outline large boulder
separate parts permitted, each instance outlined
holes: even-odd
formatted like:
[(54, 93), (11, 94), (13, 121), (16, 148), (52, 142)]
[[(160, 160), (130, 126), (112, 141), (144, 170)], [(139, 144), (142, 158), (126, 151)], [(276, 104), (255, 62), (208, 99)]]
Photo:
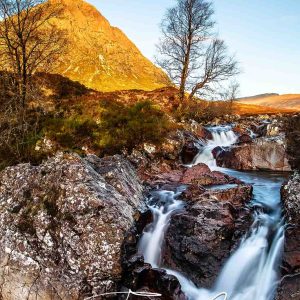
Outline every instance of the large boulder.
[(217, 185), (236, 183), (240, 183), (237, 179), (218, 171), (211, 171), (209, 167), (205, 164), (201, 163), (199, 164), (194, 166), (188, 169), (184, 172), (180, 182), (183, 184), (195, 184), (204, 186)]
[(300, 298), (300, 249), (300, 176), (297, 172), (282, 189), (282, 196), (286, 220), (288, 224), (286, 231), (286, 236), (284, 250), (282, 270), (283, 270), (283, 277), (278, 291), (277, 300), (285, 300), (292, 299), (299, 300)]
[(200, 286), (209, 288), (215, 280), (229, 255), (236, 246), (242, 235), (249, 229), (251, 222), (251, 215), (245, 205), (251, 198), (253, 189), (249, 186), (241, 186), (238, 192), (238, 186), (234, 187), (234, 191), (216, 190), (206, 191), (200, 187), (197, 191), (197, 186), (192, 185), (188, 189), (182, 196), (187, 199), (188, 203), (186, 210), (173, 216), (166, 234), (164, 251), (163, 256), (165, 265), (186, 275), (194, 282)]
[(121, 247), (125, 234), (134, 222), (134, 216), (137, 209), (143, 205), (143, 188), (139, 181), (131, 164), (121, 156), (117, 156), (101, 159), (95, 156), (89, 156), (83, 159), (74, 154), (59, 154), (38, 166), (27, 164), (10, 167), (0, 173), (0, 251), (1, 299), (8, 300), (21, 300), (25, 299), (52, 300), (61, 299), (72, 300), (116, 290), (122, 276), (121, 255)]
[(285, 147), (285, 143), (283, 139), (274, 139), (260, 138), (249, 144), (244, 144), (227, 149), (220, 153), (217, 157), (217, 164), (222, 167), (230, 168), (238, 170), (262, 170), (285, 171), (290, 171), (291, 169)]

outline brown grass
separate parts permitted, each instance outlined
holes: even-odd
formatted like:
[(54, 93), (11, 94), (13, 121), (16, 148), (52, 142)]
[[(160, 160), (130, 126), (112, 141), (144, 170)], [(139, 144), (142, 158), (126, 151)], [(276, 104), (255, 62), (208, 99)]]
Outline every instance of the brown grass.
[(281, 111), (289, 110), (292, 111), (300, 111), (300, 95), (298, 94), (287, 94), (285, 95), (275, 95), (265, 96), (263, 95), (251, 98), (245, 98), (239, 99), (239, 103), (254, 106), (270, 107), (276, 110)]

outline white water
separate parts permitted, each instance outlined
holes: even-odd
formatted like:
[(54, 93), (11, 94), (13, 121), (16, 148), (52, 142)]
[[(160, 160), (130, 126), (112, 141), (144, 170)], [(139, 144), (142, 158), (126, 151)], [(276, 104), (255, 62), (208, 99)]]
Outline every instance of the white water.
[[(219, 294), (225, 292), (230, 300), (273, 300), (277, 286), (278, 272), (284, 240), (284, 228), (281, 214), (280, 195), (280, 188), (283, 181), (283, 177), (264, 173), (247, 173), (218, 168), (211, 152), (216, 146), (229, 146), (235, 143), (237, 138), (231, 129), (227, 127), (219, 127), (212, 129), (213, 140), (208, 142), (207, 146), (196, 158), (193, 164), (205, 163), (214, 169), (219, 169), (226, 173), (253, 185), (254, 195), (252, 205), (255, 209), (253, 224), (249, 232), (242, 240), (239, 247), (231, 256), (225, 265), (212, 289), (208, 290), (199, 288), (181, 273), (166, 269), (168, 273), (176, 276), (180, 282), (184, 293), (192, 300), (213, 300)], [(151, 263), (153, 267), (161, 267), (161, 252), (163, 245), (164, 235), (168, 227), (172, 214), (183, 207), (183, 202), (177, 199), (182, 191), (175, 192), (162, 191), (155, 193), (159, 201), (149, 206), (154, 216), (154, 221), (145, 231), (140, 242), (139, 250), (144, 256), (146, 262)]]
[(200, 163), (204, 163), (208, 165), (211, 169), (216, 169), (217, 167), (216, 161), (212, 153), (212, 150), (217, 147), (228, 147), (232, 145), (237, 142), (237, 137), (230, 127), (226, 126), (227, 127), (223, 127), (219, 126), (221, 127), (214, 127), (211, 131), (213, 138), (213, 139), (208, 141), (207, 146), (196, 156), (192, 165), (196, 165)]
[[(161, 260), (161, 254), (164, 237), (165, 232), (169, 224), (170, 219), (173, 213), (183, 208), (183, 202), (175, 199), (183, 192), (179, 189), (177, 192), (169, 191), (160, 191), (154, 192), (149, 202), (155, 202), (151, 205), (152, 204), (148, 205), (152, 212), (154, 220), (145, 230), (139, 244), (139, 252), (143, 254), (145, 261), (151, 264), (154, 268), (160, 266)], [(154, 201), (159, 199), (159, 202)]]

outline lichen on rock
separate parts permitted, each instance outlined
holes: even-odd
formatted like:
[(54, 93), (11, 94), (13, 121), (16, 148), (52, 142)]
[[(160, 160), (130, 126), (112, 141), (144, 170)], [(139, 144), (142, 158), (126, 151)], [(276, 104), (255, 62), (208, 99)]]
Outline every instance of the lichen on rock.
[(117, 156), (101, 159), (93, 155), (82, 158), (75, 154), (64, 154), (60, 153), (44, 162), (39, 166), (24, 164), (8, 168), (0, 173), (0, 260), (1, 290), (3, 299), (19, 300), (24, 299), (81, 299), (85, 296), (101, 293), (115, 289), (121, 277), (121, 246), (125, 234), (134, 222), (135, 211), (143, 205), (143, 188), (139, 181), (131, 164), (121, 156)]

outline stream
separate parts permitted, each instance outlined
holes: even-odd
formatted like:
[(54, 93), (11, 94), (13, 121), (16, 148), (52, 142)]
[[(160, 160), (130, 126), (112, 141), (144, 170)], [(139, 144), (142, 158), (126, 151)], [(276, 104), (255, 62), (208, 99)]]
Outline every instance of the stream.
[(173, 214), (184, 208), (184, 201), (179, 198), (186, 187), (178, 187), (176, 191), (153, 191), (148, 203), (153, 215), (153, 222), (145, 228), (139, 244), (139, 253), (143, 254), (145, 261), (155, 267), (163, 268), (170, 274), (175, 275), (181, 283), (182, 290), (190, 300), (211, 300), (215, 299), (240, 300), (274, 300), (278, 278), (278, 270), (280, 265), (284, 239), (284, 221), (282, 215), (280, 193), (281, 186), (285, 179), (284, 175), (267, 172), (242, 172), (218, 167), (211, 151), (217, 146), (226, 147), (233, 145), (238, 138), (229, 126), (208, 128), (212, 133), (213, 138), (197, 156), (191, 166), (201, 163), (205, 163), (213, 170), (217, 170), (239, 179), (253, 186), (253, 198), (250, 205), (253, 209), (253, 224), (241, 241), (238, 248), (233, 252), (221, 271), (216, 281), (210, 290), (198, 287), (184, 275), (164, 267), (161, 260), (161, 255), (164, 242), (164, 237)]

